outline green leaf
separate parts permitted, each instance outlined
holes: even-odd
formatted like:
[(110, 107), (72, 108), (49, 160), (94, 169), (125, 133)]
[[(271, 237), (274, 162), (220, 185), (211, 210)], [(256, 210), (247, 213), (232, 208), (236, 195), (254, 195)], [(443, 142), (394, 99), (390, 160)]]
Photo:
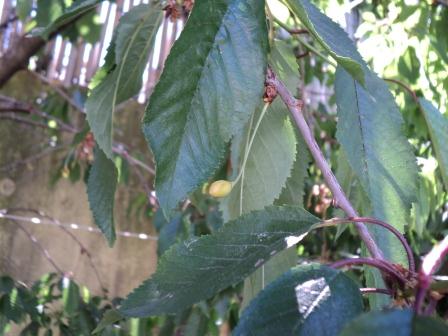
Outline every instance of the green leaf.
[(91, 169), (90, 170), (87, 186), (88, 199), (95, 222), (102, 232), (108, 241), (110, 246), (112, 246), (116, 238), (113, 213), (114, 205), (114, 198), (117, 182), (118, 174), (113, 161), (107, 158), (103, 151), (97, 147), (96, 147), (94, 151), (95, 158)]
[(439, 166), (446, 190), (448, 190), (448, 152), (447, 148), (448, 140), (448, 119), (443, 116), (431, 102), (421, 97), (419, 100), (429, 131), (431, 140), (439, 165)]
[[(338, 154), (337, 161), (337, 169), (335, 174), (336, 178), (349, 200), (352, 201), (353, 199), (353, 194), (355, 191), (356, 182), (356, 177), (353, 171), (348, 163), (347, 155), (342, 148), (341, 148)], [(343, 232), (347, 229), (349, 224), (337, 225), (337, 231), (335, 236), (335, 240), (337, 240)], [(344, 211), (339, 208), (334, 211), (334, 217), (344, 217), (345, 215)]]
[(297, 264), (297, 252), (295, 248), (289, 248), (276, 254), (272, 258), (259, 268), (247, 278), (244, 280), (243, 295), (243, 301), (239, 310), (244, 310), (258, 294), (258, 293), (284, 273)]
[(179, 38), (174, 45), (166, 61), (163, 73), (151, 97), (143, 122), (143, 130), (156, 159), (157, 171), (155, 185), (161, 207), (167, 212), (177, 206), (178, 202), (211, 177), (218, 168), (226, 152), (227, 144), (233, 135), (240, 133), (244, 126), (259, 104), (263, 94), (267, 56), (267, 34), (264, 5), (264, 0), (198, 0)]
[[(273, 204), (280, 205), (294, 205), (303, 206), (303, 202), (305, 183), (305, 179), (310, 161), (310, 156), (305, 143), (300, 133), (293, 127), (296, 139), (296, 155), (290, 175), (287, 179), (280, 194)], [(291, 47), (283, 41), (275, 41), (275, 43), (270, 58), (270, 62), (275, 72), (282, 80), (291, 92), (297, 91), (299, 84), (298, 63)], [(287, 114), (286, 109), (283, 113)]]
[[(61, 1), (55, 0), (37, 0), (37, 7), (35, 20), (38, 27), (44, 27), (51, 26), (54, 21), (64, 13), (65, 5)], [(33, 1), (27, 0), (25, 1), (31, 2), (31, 6)]]
[[(133, 8), (121, 18), (116, 31), (112, 47), (108, 52), (106, 68), (111, 69), (101, 82), (93, 90), (87, 100), (86, 104), (87, 118), (99, 147), (104, 151), (108, 158), (112, 158), (113, 122), (113, 117), (116, 106), (120, 103), (130, 98), (138, 93), (141, 87), (143, 72), (148, 60), (148, 56), (158, 28), (162, 19), (162, 12), (158, 6), (142, 4)], [(110, 66), (113, 61), (114, 66)]]
[(11, 277), (7, 276), (1, 276), (0, 279), (0, 295), (7, 294), (9, 294), (14, 288), (14, 281)]
[[(339, 182), (343, 190), (356, 210), (357, 209), (361, 214), (367, 214), (372, 213), (370, 201), (368, 197), (360, 184), (359, 180), (350, 165), (346, 154), (343, 148), (340, 148), (337, 159), (337, 163), (336, 178)], [(350, 224), (337, 225), (337, 230), (335, 239), (338, 239), (339, 237)], [(333, 212), (333, 217), (346, 217), (345, 212), (339, 208)]]
[(330, 336), (337, 335), (346, 323), (361, 313), (363, 309), (362, 298), (358, 287), (353, 281), (341, 272), (324, 266), (314, 265), (307, 265), (294, 268), (272, 283), (264, 290), (257, 297), (244, 312), (233, 334), (237, 336), (250, 335), (326, 335)]
[(278, 198), (276, 199), (274, 204), (279, 205), (294, 205), (303, 206), (304, 202), (305, 186), (305, 179), (308, 173), (307, 170), (311, 160), (309, 152), (302, 136), (297, 132), (295, 132), (297, 140), (296, 149), (296, 156), (291, 173), (286, 182)]
[(183, 214), (180, 212), (176, 212), (174, 216), (173, 215), (168, 222), (159, 209), (156, 215), (159, 221), (164, 221), (163, 225), (160, 229), (159, 232), (157, 252), (160, 257), (166, 250), (168, 250), (171, 245), (178, 241), (178, 236), (182, 233), (184, 225), (183, 220)]
[[(277, 254), (259, 269), (254, 272), (250, 277), (245, 280), (244, 284), (242, 309), (249, 304), (252, 299), (258, 294), (258, 292), (277, 278), (282, 274), (297, 264), (297, 252), (295, 248), (290, 248)], [(303, 206), (303, 200), (305, 183), (305, 177), (307, 173), (307, 169), (310, 159), (307, 149), (302, 137), (297, 134), (296, 158), (291, 172), (291, 176), (287, 179), (280, 195), (274, 202), (275, 205), (290, 205)]]
[[(279, 195), (289, 175), (294, 163), (296, 147), (296, 141), (294, 131), (288, 117), (287, 112), (280, 100), (276, 100), (268, 109), (257, 130), (251, 147), (244, 172), (239, 182), (234, 187), (228, 197), (224, 198), (221, 203), (225, 221), (231, 220), (251, 211), (263, 209), (266, 205), (271, 205)], [(296, 264), (296, 255), (295, 250), (281, 252), (255, 272), (245, 281), (243, 295), (244, 299), (242, 307), (246, 306), (264, 286)], [(248, 149), (248, 141), (255, 130), (261, 111), (257, 111), (253, 118), (252, 127), (248, 129), (239, 137), (233, 139), (232, 150), (236, 160), (239, 155), (239, 166), (237, 159), (235, 163), (237, 172), (245, 153)]]
[(327, 51), (336, 61), (358, 81), (363, 85), (365, 78), (365, 64), (353, 43), (345, 32), (340, 26), (318, 10), (309, 0), (287, 0), (285, 1), (292, 11), (301, 21), (303, 25), (307, 28), (310, 33)]
[(320, 220), (301, 208), (272, 206), (262, 210), (252, 212), (226, 224), (223, 228), (213, 234), (192, 239), (175, 245), (162, 256), (155, 274), (126, 298), (119, 310), (124, 315), (128, 317), (139, 317), (169, 313), (177, 313), (197, 302), (209, 298), (219, 291), (241, 281), (268, 260), (276, 253), (287, 247), (292, 241), (297, 242), (301, 237), (314, 224)]
[[(363, 188), (370, 200), (374, 217), (381, 219), (389, 223), (402, 232), (409, 218), (409, 214), (412, 203), (415, 199), (418, 178), (416, 161), (411, 148), (401, 130), (403, 121), (393, 98), (384, 82), (371, 72), (366, 73), (366, 79), (365, 88), (351, 78), (347, 72), (339, 67), (336, 73), (335, 89), (338, 108), (338, 114), (337, 137), (345, 151), (350, 165), (359, 179)], [(384, 252), (386, 257), (396, 262), (405, 263), (405, 257), (399, 242), (386, 230), (374, 228), (372, 231), (380, 247)]]
[(419, 237), (423, 237), (424, 231), (428, 222), (428, 220), (431, 214), (432, 206), (433, 195), (434, 191), (433, 184), (428, 178), (421, 174), (419, 181), (419, 185), (417, 197), (417, 201), (413, 205), (412, 212), (413, 222), (411, 228), (416, 232)]
[[(76, 21), (76, 19), (94, 9), (102, 0), (85, 0), (83, 1), (77, 1), (62, 14), (53, 21), (50, 21), (50, 24), (41, 32), (38, 34), (44, 39), (49, 39), (52, 34), (57, 31), (62, 27)], [(46, 8), (48, 12), (47, 4), (43, 4), (38, 7)]]
[(63, 284), (62, 297), (64, 308), (65, 313), (68, 315), (75, 315), (78, 311), (81, 299), (80, 295), (79, 286), (75, 282), (68, 278), (65, 278), (62, 280)]
[(284, 82), (288, 89), (292, 92), (296, 92), (299, 86), (300, 80), (299, 82), (298, 64), (295, 56), (293, 50), (293, 46), (289, 45), (284, 41), (280, 40), (275, 40), (271, 52), (269, 62), (275, 72), (280, 79)]
[[(296, 141), (294, 129), (288, 117), (288, 113), (281, 100), (275, 100), (269, 107), (255, 135), (249, 154), (244, 172), (240, 180), (233, 188), (231, 192), (221, 203), (225, 222), (236, 218), (242, 214), (255, 210), (262, 210), (265, 206), (273, 204), (274, 200), (279, 196), (286, 181), (290, 175), (296, 155)], [(252, 135), (261, 112), (260, 110), (254, 115), (251, 130), (247, 129), (238, 139), (234, 139), (232, 150), (239, 153), (240, 164), (234, 163), (238, 172), (243, 159), (244, 153), (247, 148), (246, 141), (248, 137), (248, 131)]]
[(340, 336), (375, 336), (379, 335), (384, 336), (431, 336), (448, 335), (448, 326), (441, 320), (425, 316), (417, 316), (410, 310), (391, 310), (387, 311), (376, 311), (364, 314), (346, 325)]
[(123, 319), (124, 318), (117, 310), (113, 309), (106, 311), (103, 317), (98, 325), (92, 332), (92, 334), (97, 334), (104, 330), (107, 327)]
[(420, 62), (413, 47), (409, 46), (404, 53), (400, 58), (398, 64), (398, 71), (400, 75), (406, 79), (408, 83), (415, 83), (419, 77), (420, 66)]

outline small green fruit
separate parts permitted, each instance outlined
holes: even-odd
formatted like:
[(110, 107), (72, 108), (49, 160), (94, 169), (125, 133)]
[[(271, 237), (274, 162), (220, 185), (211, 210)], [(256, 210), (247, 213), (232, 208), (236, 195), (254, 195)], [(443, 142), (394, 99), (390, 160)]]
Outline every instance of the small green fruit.
[(226, 197), (231, 191), (233, 186), (232, 183), (226, 180), (219, 180), (214, 182), (210, 185), (210, 187), (208, 193), (212, 196), (218, 198)]

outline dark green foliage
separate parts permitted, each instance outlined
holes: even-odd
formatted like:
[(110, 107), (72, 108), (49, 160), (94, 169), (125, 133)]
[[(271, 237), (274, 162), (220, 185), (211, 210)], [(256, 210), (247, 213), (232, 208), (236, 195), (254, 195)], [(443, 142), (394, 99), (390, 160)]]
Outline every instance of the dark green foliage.
[(264, 1), (256, 0), (241, 1), (237, 0), (198, 0), (183, 31), (173, 47), (166, 61), (163, 73), (151, 97), (143, 123), (143, 131), (155, 156), (157, 172), (155, 185), (161, 207), (168, 212), (175, 208), (179, 202), (212, 176), (219, 167), (224, 157), (228, 141), (241, 130), (260, 103), (263, 92), (263, 84), (267, 58), (267, 36), (264, 7)]
[(429, 317), (419, 316), (415, 316), (411, 310), (393, 310), (381, 312), (376, 311), (365, 314), (351, 322), (346, 326), (340, 335), (343, 336), (357, 336), (359, 335), (368, 336), (440, 336), (448, 334), (448, 327), (443, 321)]
[(318, 265), (307, 265), (293, 268), (273, 282), (256, 297), (244, 311), (237, 327), (233, 334), (237, 336), (250, 335), (311, 335), (338, 335), (343, 326), (349, 321), (361, 313), (363, 309), (362, 300), (358, 287), (352, 280), (339, 271)]
[(238, 283), (268, 260), (276, 253), (287, 247), (286, 237), (304, 235), (311, 226), (320, 220), (302, 209), (291, 207), (276, 207), (272, 206), (260, 211), (254, 211), (226, 224), (222, 229), (211, 235), (191, 239), (175, 245), (164, 254), (159, 263), (157, 272), (129, 295), (120, 308), (120, 312), (128, 317), (141, 317), (166, 313), (176, 313), (203, 299), (209, 298), (215, 293), (227, 287)]
[(101, 230), (111, 246), (112, 246), (116, 239), (113, 214), (114, 204), (114, 199), (118, 176), (114, 162), (108, 158), (100, 148), (96, 147), (95, 150), (95, 159), (92, 167), (90, 170), (87, 186), (87, 190), (89, 202), (95, 222)]
[(137, 94), (141, 87), (143, 71), (147, 63), (149, 52), (153, 44), (157, 29), (163, 17), (159, 6), (142, 4), (133, 8), (121, 18), (116, 30), (113, 41), (106, 57), (105, 69), (99, 71), (102, 75), (103, 70), (107, 73), (93, 90), (86, 103), (87, 119), (97, 142), (108, 158), (112, 158), (113, 132), (113, 122), (114, 112), (117, 105)]

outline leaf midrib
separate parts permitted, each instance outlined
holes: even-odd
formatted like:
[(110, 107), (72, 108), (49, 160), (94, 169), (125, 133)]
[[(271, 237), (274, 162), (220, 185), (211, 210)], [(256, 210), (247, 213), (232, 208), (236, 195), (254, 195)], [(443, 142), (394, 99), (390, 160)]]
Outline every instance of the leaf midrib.
[(357, 113), (357, 117), (360, 128), (360, 134), (362, 141), (361, 140), (362, 161), (364, 166), (368, 184), (365, 186), (369, 189), (365, 191), (367, 192), (371, 195), (372, 194), (371, 185), (371, 179), (367, 157), (368, 155), (367, 150), (365, 144), (364, 127), (361, 116), (361, 109), (359, 103), (360, 103), (358, 93), (358, 86), (359, 84), (354, 79), (350, 79), (353, 81), (354, 87), (355, 96)]

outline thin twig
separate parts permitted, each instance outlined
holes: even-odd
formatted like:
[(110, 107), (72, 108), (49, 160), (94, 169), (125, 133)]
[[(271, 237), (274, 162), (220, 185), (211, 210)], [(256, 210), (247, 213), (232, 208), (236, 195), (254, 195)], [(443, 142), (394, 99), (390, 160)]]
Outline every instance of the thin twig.
[(0, 95), (0, 112), (4, 113), (13, 112), (17, 112), (40, 116), (41, 117), (47, 120), (52, 120), (56, 122), (60, 126), (61, 130), (69, 132), (76, 133), (80, 131), (73, 126), (68, 124), (57, 118), (37, 109), (32, 105), (15, 99), (7, 96)]
[(292, 29), (279, 20), (276, 19), (275, 22), (281, 26), (284, 29), (291, 34), (301, 43), (310, 51), (322, 59), (322, 60), (335, 67), (337, 66), (337, 64), (326, 56), (316, 48), (312, 45), (300, 37), (298, 33), (292, 33), (299, 30)]
[(35, 77), (58, 93), (64, 100), (76, 110), (84, 114), (86, 113), (84, 109), (75, 102), (63, 89), (44, 76), (34, 71), (29, 70), (28, 72)]
[(0, 109), (0, 119), (7, 119), (16, 122), (39, 128), (49, 129), (50, 127), (45, 123), (32, 120), (23, 117), (16, 114), (17, 113), (9, 112), (2, 112)]
[(274, 21), (282, 28), (292, 35), (305, 34), (309, 34), (309, 32), (307, 29), (303, 29), (291, 28), (289, 27), (280, 20), (274, 18)]
[[(93, 261), (93, 259), (92, 255), (89, 251), (75, 235), (66, 228), (60, 224), (59, 228), (69, 236), (77, 243), (81, 250), (81, 254), (85, 254), (87, 256), (89, 263), (95, 274), (95, 276), (98, 282), (103, 293), (103, 294), (107, 294), (107, 290), (102, 281), (100, 277), (99, 272)], [(53, 219), (57, 224), (58, 220), (54, 219)], [(52, 219), (52, 218), (48, 216), (44, 216), (50, 218), (48, 219)]]
[[(22, 123), (41, 128), (48, 129), (52, 129), (49, 125), (45, 123), (32, 120), (20, 116), (13, 112), (5, 112), (7, 111), (26, 112), (24, 113), (36, 114), (44, 118), (49, 119), (54, 119), (61, 127), (60, 131), (65, 131), (71, 133), (77, 133), (80, 131), (72, 126), (54, 118), (41, 111), (28, 107), (21, 105), (15, 107), (9, 106), (0, 106), (0, 119), (8, 119), (13, 121)], [(129, 153), (124, 147), (123, 144), (118, 143), (113, 146), (112, 151), (127, 160), (130, 164), (139, 166), (140, 167), (152, 175), (155, 175), (155, 170), (143, 162), (132, 156)], [(13, 99), (0, 95), (0, 100), (12, 99), (11, 103), (15, 100)]]
[(155, 171), (154, 169), (138, 159), (130, 155), (128, 151), (125, 149), (123, 144), (117, 143), (112, 147), (112, 151), (117, 154), (121, 156), (125, 159), (132, 165), (136, 165), (140, 167), (149, 173), (153, 175), (155, 175)]
[(390, 264), (385, 261), (380, 259), (366, 258), (351, 258), (349, 259), (345, 259), (337, 261), (329, 265), (330, 267), (335, 268), (341, 268), (354, 265), (368, 265), (379, 269), (380, 270), (393, 276), (398, 280), (400, 280), (403, 284), (407, 282), (407, 279)]
[(380, 220), (374, 218), (366, 217), (351, 217), (347, 218), (335, 218), (325, 221), (318, 226), (325, 226), (329, 225), (330, 226), (336, 224), (341, 224), (349, 222), (368, 223), (378, 225), (387, 229), (399, 239), (404, 248), (407, 255), (409, 266), (409, 270), (413, 273), (415, 273), (415, 262), (412, 250), (407, 241), (405, 237), (395, 228), (389, 224)]
[[(328, 186), (339, 205), (346, 213), (349, 217), (358, 217), (357, 212), (351, 204), (341, 187), (313, 136), (309, 127), (306, 122), (302, 113), (303, 102), (294, 98), (284, 84), (277, 78), (272, 69), (268, 68), (268, 73), (266, 83), (271, 84), (276, 88), (279, 95), (288, 108), (310, 151), (318, 167), (321, 171)], [(355, 223), (356, 227), (369, 252), (374, 258), (383, 259), (383, 255), (364, 224), (362, 223)]]
[(382, 78), (386, 81), (397, 84), (398, 85), (405, 89), (408, 93), (409, 92), (412, 97), (413, 100), (419, 105), (420, 105), (418, 97), (415, 91), (413, 90), (407, 85), (403, 82), (399, 80), (395, 79), (387, 78)]
[(62, 144), (60, 145), (46, 148), (40, 152), (33, 155), (27, 158), (10, 163), (1, 167), (0, 168), (0, 172), (4, 171), (8, 171), (20, 165), (28, 164), (29, 163), (40, 159), (41, 158), (54, 152), (65, 148), (70, 144)]
[(57, 265), (54, 260), (49, 253), (48, 250), (43, 247), (38, 241), (35, 236), (30, 233), (27, 229), (17, 221), (12, 219), (9, 219), (16, 224), (19, 229), (23, 231), (36, 247), (42, 252), (45, 257), (52, 265), (57, 271), (59, 273), (64, 276), (64, 273), (62, 269), (58, 266)]
[(9, 208), (7, 213), (22, 212), (28, 212), (33, 213), (43, 218), (46, 218), (56, 223), (58, 228), (59, 228), (71, 238), (79, 246), (81, 250), (81, 254), (85, 254), (87, 256), (90, 265), (94, 272), (103, 294), (107, 294), (107, 291), (100, 277), (99, 272), (94, 263), (92, 255), (89, 251), (77, 237), (60, 223), (60, 221), (35, 209), (23, 208)]

